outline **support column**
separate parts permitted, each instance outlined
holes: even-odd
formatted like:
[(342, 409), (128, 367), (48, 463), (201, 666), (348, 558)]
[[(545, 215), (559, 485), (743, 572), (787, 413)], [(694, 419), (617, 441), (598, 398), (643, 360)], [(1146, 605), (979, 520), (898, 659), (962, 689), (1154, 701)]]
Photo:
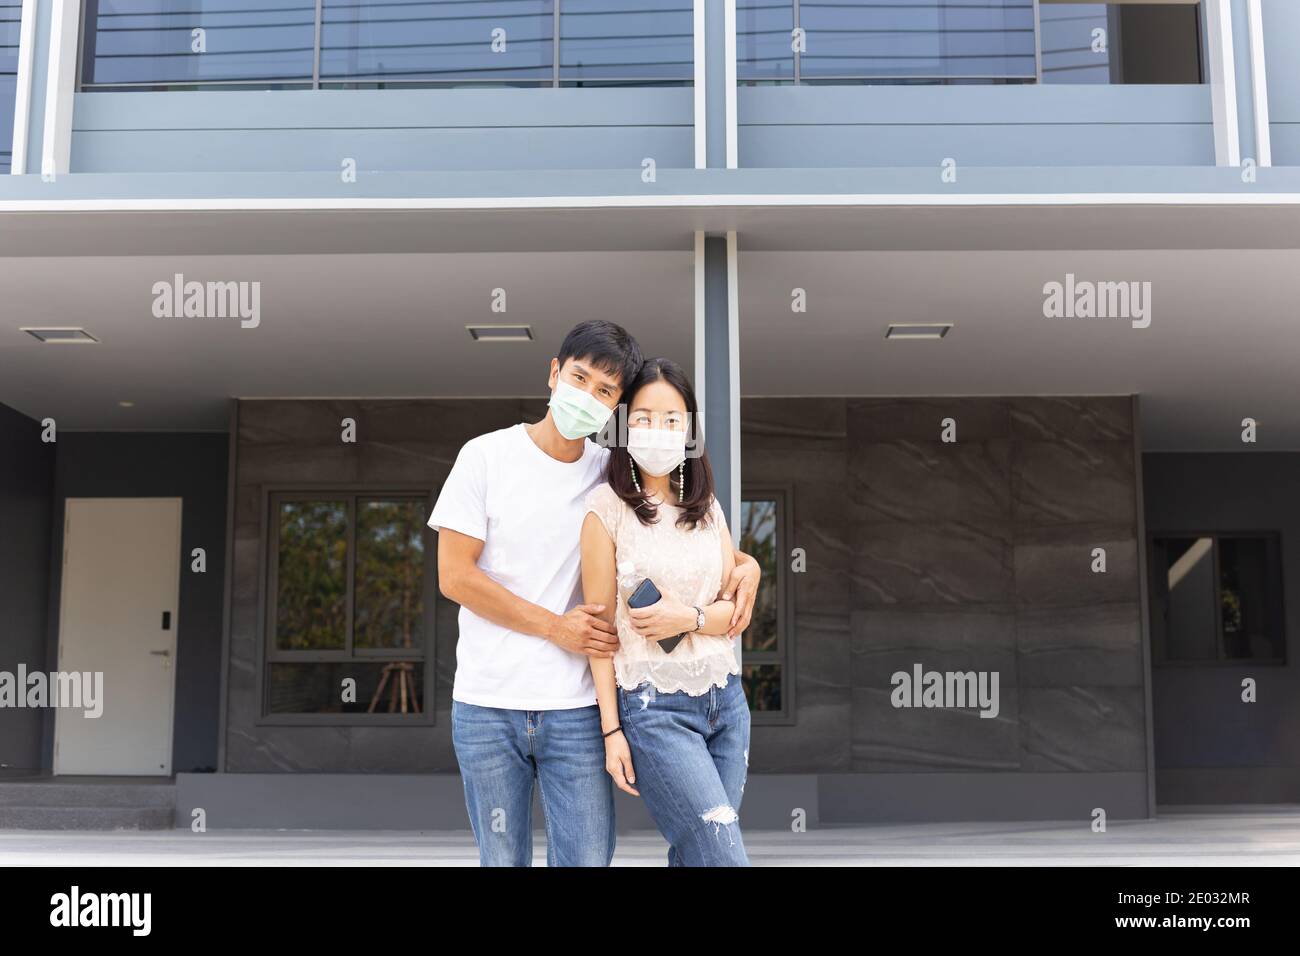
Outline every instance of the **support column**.
[(736, 121), (736, 91), (735, 0), (694, 0), (695, 168), (737, 168)]
[(697, 300), (696, 332), (697, 354), (697, 380), (704, 382), (699, 397), (703, 411), (705, 443), (714, 472), (716, 495), (724, 510), (735, 540), (739, 526), (740, 494), (740, 435), (738, 314), (735, 295), (736, 279), (735, 232), (721, 236), (707, 236), (697, 232), (696, 251)]
[(47, 177), (64, 174), (70, 171), (71, 137), (77, 66), (77, 46), (80, 30), (81, 5), (79, 0), (51, 0), (42, 6), (50, 6), (49, 45), (45, 78), (44, 115), (42, 127), (40, 173)]
[[(740, 497), (740, 428), (736, 234), (695, 233), (695, 386), (703, 415), (704, 439), (714, 470), (717, 494), (735, 538), (739, 523)], [(737, 167), (735, 55), (735, 0), (695, 0), (696, 168), (725, 169)]]
[(20, 17), (20, 39), (12, 172), (19, 175), (39, 173), (48, 177), (68, 172), (70, 168), (70, 149), (81, 15), (80, 0), (24, 0)]
[(1215, 148), (1215, 163), (1219, 166), (1241, 166), (1241, 134), (1238, 114), (1237, 71), (1233, 37), (1233, 14), (1230, 0), (1205, 0), (1203, 7), (1208, 55), (1208, 75), (1206, 79), (1210, 90)]
[(1261, 0), (1233, 0), (1233, 45), (1237, 82), (1240, 147), (1243, 160), (1250, 158), (1260, 167), (1271, 167), (1271, 150)]

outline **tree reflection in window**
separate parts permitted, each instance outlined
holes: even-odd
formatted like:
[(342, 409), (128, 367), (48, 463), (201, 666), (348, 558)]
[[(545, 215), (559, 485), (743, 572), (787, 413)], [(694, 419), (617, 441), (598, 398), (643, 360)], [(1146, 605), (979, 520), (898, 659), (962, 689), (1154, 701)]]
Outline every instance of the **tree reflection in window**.
[(423, 582), (425, 557), (423, 501), (365, 500), (358, 501), (357, 524), (357, 555), (355, 573), (355, 646), (367, 648), (411, 648), (423, 646)]
[(277, 714), (427, 714), (424, 692), (428, 627), (426, 592), (426, 497), (346, 493), (319, 498), (296, 494), (275, 495), (273, 587), (267, 685), (267, 711)]
[(277, 647), (284, 649), (342, 649), (346, 641), (346, 579), (348, 503), (341, 500), (323, 501), (282, 501), (278, 510), (279, 526), (277, 565), (276, 626)]
[(781, 558), (785, 551), (783, 526), (786, 497), (784, 491), (747, 493), (742, 501), (739, 528), (739, 549), (755, 558), (763, 571), (750, 625), (741, 636), (742, 676), (750, 709), (757, 714), (768, 714), (774, 717), (787, 716), (788, 700), (785, 681), (788, 675), (788, 639), (783, 632), (783, 603), (786, 599), (786, 570)]

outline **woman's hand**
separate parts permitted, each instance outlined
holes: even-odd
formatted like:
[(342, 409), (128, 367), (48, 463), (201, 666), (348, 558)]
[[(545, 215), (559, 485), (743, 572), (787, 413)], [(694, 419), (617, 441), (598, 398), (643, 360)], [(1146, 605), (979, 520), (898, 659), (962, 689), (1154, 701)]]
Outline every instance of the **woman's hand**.
[(658, 641), (686, 632), (695, 631), (697, 616), (694, 608), (683, 604), (665, 595), (654, 604), (641, 608), (629, 608), (629, 621), (634, 632), (647, 640)]
[(639, 792), (631, 785), (636, 781), (629, 744), (621, 730), (605, 738), (606, 769), (619, 789), (639, 797)]

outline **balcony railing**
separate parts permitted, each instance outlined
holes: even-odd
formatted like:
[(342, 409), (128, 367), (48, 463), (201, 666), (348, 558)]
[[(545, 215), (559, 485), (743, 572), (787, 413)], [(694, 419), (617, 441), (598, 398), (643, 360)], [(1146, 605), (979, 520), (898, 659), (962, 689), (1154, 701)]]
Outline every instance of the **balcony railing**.
[[(279, 87), (284, 88), (498, 85), (542, 86), (692, 83), (693, 74), (693, 0), (260, 0), (86, 0), (81, 88)], [(1150, 14), (1124, 7), (1124, 17), (1135, 16), (1132, 49), (1122, 51), (1121, 7), (1115, 4), (1005, 0), (737, 0), (737, 79), (742, 83), (1033, 83), (1200, 82), (1197, 5), (1154, 5)], [(1152, 80), (1147, 63), (1168, 74)]]
[(1136, 44), (1149, 44), (1154, 34), (1163, 48), (1148, 60), (1160, 63), (1168, 77), (1152, 79), (1149, 70), (1135, 70), (1126, 78), (1120, 52), (1123, 33), (1119, 6), (1102, 2), (1063, 3), (1034, 0), (886, 0), (874, 3), (851, 0), (737, 0), (737, 78), (745, 84), (883, 83), (889, 84), (1199, 82), (1198, 7), (1193, 3), (1138, 13)]
[(498, 85), (551, 86), (645, 84), (664, 85), (687, 84), (693, 80), (693, 6), (689, 0), (263, 0), (85, 0), (82, 89), (224, 87), (295, 88)]

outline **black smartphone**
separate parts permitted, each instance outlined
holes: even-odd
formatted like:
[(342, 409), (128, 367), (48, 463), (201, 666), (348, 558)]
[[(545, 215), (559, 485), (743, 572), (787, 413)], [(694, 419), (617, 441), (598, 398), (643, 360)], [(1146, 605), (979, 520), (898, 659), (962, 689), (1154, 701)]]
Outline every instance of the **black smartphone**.
[[(661, 599), (662, 595), (650, 578), (646, 578), (639, 583), (627, 600), (628, 607), (639, 608), (653, 605)], [(671, 653), (684, 637), (684, 633), (658, 641), (665, 653)]]

